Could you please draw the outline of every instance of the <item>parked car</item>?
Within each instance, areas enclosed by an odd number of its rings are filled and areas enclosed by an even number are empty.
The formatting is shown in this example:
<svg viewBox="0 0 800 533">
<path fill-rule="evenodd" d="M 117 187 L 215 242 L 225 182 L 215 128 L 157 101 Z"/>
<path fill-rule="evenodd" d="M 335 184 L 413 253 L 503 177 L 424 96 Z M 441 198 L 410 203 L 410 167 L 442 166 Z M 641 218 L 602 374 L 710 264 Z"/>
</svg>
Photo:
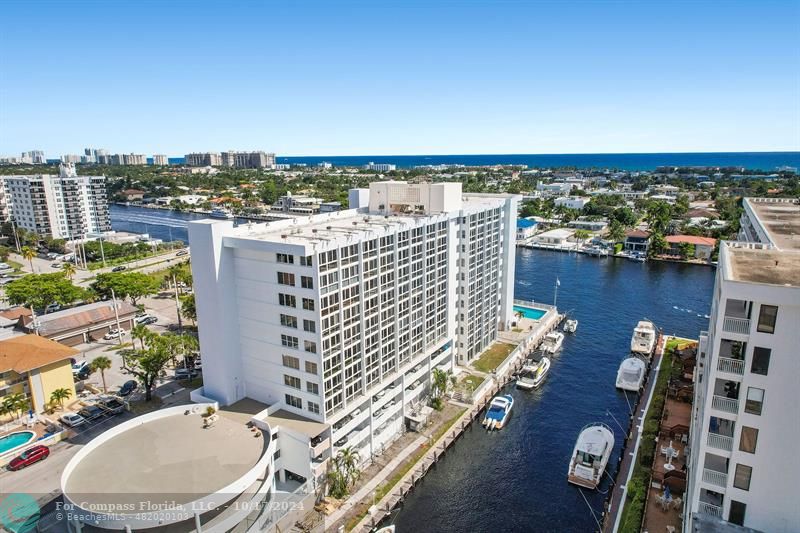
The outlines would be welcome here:
<svg viewBox="0 0 800 533">
<path fill-rule="evenodd" d="M 71 358 L 71 362 L 72 370 L 73 374 L 77 374 L 84 370 L 84 369 L 88 368 L 89 364 L 86 360 L 82 360 L 78 361 L 76 358 Z"/>
<path fill-rule="evenodd" d="M 193 369 L 177 368 L 175 371 L 175 379 L 190 379 L 198 376 L 198 371 Z"/>
<path fill-rule="evenodd" d="M 115 398 L 104 398 L 98 402 L 98 406 L 102 409 L 104 408 L 107 412 L 114 415 L 122 413 L 125 409 L 125 404 L 119 400 Z"/>
<path fill-rule="evenodd" d="M 123 265 L 120 265 L 113 268 L 112 267 L 112 272 L 119 272 L 123 271 L 127 269 L 127 267 Z"/>
<path fill-rule="evenodd" d="M 135 317 L 135 323 L 146 325 L 155 323 L 158 321 L 157 317 L 147 314 L 142 314 Z"/>
<path fill-rule="evenodd" d="M 184 256 L 188 254 L 190 252 L 187 250 L 181 250 L 176 253 L 176 257 L 180 256 Z"/>
<path fill-rule="evenodd" d="M 24 452 L 14 459 L 8 464 L 8 469 L 13 471 L 21 469 L 43 460 L 49 456 L 49 447 L 42 445 L 38 445 L 24 451 Z"/>
<path fill-rule="evenodd" d="M 81 381 L 87 379 L 92 374 L 90 366 L 86 366 L 76 373 L 73 373 L 73 377 L 74 381 Z"/>
<path fill-rule="evenodd" d="M 53 268 L 60 269 L 62 268 L 62 264 L 57 262 L 56 263 L 52 263 L 50 266 Z"/>
<path fill-rule="evenodd" d="M 78 414 L 74 413 L 66 413 L 60 417 L 60 421 L 64 424 L 70 427 L 76 427 L 86 423 L 86 419 Z"/>
<path fill-rule="evenodd" d="M 61 305 L 57 303 L 52 303 L 45 307 L 44 313 L 46 314 L 54 312 L 61 310 Z"/>
<path fill-rule="evenodd" d="M 111 340 L 121 338 L 119 337 L 124 336 L 128 333 L 123 329 L 117 330 L 118 329 L 113 329 L 106 333 L 103 337 L 104 340 Z"/>
<path fill-rule="evenodd" d="M 95 405 L 90 405 L 78 411 L 78 414 L 88 421 L 92 421 L 100 417 L 104 414 L 103 410 L 99 407 Z"/>
<path fill-rule="evenodd" d="M 138 388 L 138 383 L 134 380 L 129 380 L 124 383 L 120 388 L 118 395 L 124 397 L 129 395 Z"/>
</svg>

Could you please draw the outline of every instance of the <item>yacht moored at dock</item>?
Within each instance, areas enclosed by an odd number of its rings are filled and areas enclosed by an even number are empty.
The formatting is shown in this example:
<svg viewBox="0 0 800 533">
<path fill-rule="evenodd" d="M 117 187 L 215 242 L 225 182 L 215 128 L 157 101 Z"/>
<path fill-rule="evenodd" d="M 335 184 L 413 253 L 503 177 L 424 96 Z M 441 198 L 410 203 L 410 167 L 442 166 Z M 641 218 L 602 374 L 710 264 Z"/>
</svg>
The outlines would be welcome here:
<svg viewBox="0 0 800 533">
<path fill-rule="evenodd" d="M 631 339 L 631 352 L 638 354 L 643 354 L 649 357 L 652 353 L 656 342 L 656 330 L 654 324 L 648 320 L 643 320 L 638 322 Z"/>
<path fill-rule="evenodd" d="M 491 403 L 483 421 L 483 424 L 488 430 L 499 429 L 503 428 L 509 417 L 514 401 L 512 395 L 502 395 L 494 398 Z"/>
<path fill-rule="evenodd" d="M 563 331 L 569 333 L 575 333 L 577 329 L 578 324 L 578 320 L 576 319 L 567 319 L 563 327 Z"/>
<path fill-rule="evenodd" d="M 523 367 L 516 381 L 516 387 L 523 390 L 531 390 L 537 388 L 544 380 L 550 368 L 551 364 L 550 358 L 543 357 L 537 362 L 532 361 Z"/>
<path fill-rule="evenodd" d="M 623 390 L 632 391 L 636 392 L 640 390 L 645 376 L 646 368 L 646 362 L 635 356 L 631 356 L 622 361 L 618 370 L 616 381 L 616 388 Z"/>
<path fill-rule="evenodd" d="M 611 454 L 614 446 L 614 438 L 613 433 L 609 427 L 601 423 L 594 423 L 586 426 L 581 430 L 571 457 L 568 472 L 568 482 L 583 487 L 593 489 L 599 485 Z"/>
<path fill-rule="evenodd" d="M 229 211 L 225 209 L 221 208 L 215 208 L 209 213 L 209 217 L 217 219 L 231 219 L 235 216 Z"/>
<path fill-rule="evenodd" d="M 547 334 L 544 338 L 541 348 L 542 352 L 547 353 L 554 354 L 560 350 L 562 346 L 564 338 L 564 334 L 558 331 L 554 331 Z"/>
</svg>

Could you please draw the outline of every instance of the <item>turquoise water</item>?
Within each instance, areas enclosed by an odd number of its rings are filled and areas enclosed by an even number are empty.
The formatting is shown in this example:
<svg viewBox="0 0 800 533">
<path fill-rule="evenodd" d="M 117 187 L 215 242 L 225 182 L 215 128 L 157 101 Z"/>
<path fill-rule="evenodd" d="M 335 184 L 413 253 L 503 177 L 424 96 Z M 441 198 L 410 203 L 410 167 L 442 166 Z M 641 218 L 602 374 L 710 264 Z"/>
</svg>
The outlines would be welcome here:
<svg viewBox="0 0 800 533">
<path fill-rule="evenodd" d="M 514 304 L 513 309 L 515 313 L 521 313 L 523 317 L 528 319 L 537 320 L 546 314 L 546 311 L 515 305 Z"/>
<path fill-rule="evenodd" d="M 17 447 L 25 444 L 31 440 L 35 435 L 33 432 L 27 431 L 22 432 L 16 432 L 0 438 L 0 454 L 1 454 Z"/>
</svg>

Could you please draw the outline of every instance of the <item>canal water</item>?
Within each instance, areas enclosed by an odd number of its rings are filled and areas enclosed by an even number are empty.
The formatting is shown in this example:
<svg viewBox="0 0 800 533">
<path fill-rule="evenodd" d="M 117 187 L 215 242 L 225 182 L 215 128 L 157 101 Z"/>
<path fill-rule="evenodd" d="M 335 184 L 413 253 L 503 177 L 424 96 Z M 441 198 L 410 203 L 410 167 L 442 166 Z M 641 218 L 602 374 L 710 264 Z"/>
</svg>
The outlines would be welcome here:
<svg viewBox="0 0 800 533">
<path fill-rule="evenodd" d="M 667 333 L 695 338 L 707 327 L 715 270 L 707 267 L 666 263 L 636 263 L 622 259 L 601 258 L 557 252 L 517 249 L 515 296 L 522 299 L 553 303 L 556 278 L 560 281 L 556 305 L 579 322 L 577 333 L 566 337 L 562 352 L 556 356 L 546 381 L 538 390 L 528 392 L 506 387 L 516 400 L 509 425 L 499 432 L 487 433 L 474 423 L 415 489 L 392 520 L 400 533 L 425 531 L 452 532 L 565 531 L 586 532 L 596 530 L 610 484 L 610 478 L 595 492 L 567 484 L 567 467 L 576 439 L 583 425 L 600 421 L 614 429 L 616 444 L 610 463 L 614 475 L 625 432 L 616 423 L 627 429 L 630 407 L 625 395 L 614 388 L 618 363 L 628 354 L 631 333 L 638 320 L 648 317 Z"/>
</svg>

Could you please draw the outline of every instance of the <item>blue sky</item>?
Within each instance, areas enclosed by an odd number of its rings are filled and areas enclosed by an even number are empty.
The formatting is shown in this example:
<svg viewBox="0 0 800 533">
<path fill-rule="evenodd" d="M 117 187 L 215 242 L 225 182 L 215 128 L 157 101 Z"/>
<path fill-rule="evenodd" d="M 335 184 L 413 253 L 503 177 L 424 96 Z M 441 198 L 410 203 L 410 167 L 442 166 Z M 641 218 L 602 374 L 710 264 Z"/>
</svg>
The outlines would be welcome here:
<svg viewBox="0 0 800 533">
<path fill-rule="evenodd" d="M 800 1 L 732 1 L 405 1 L 314 2 L 90 1 L 5 1 L 0 9 L 0 154 L 40 148 L 51 158 L 92 146 L 119 152 L 183 154 L 193 150 L 262 149 L 284 155 L 437 154 L 454 153 L 553 153 L 800 150 Z"/>
</svg>

